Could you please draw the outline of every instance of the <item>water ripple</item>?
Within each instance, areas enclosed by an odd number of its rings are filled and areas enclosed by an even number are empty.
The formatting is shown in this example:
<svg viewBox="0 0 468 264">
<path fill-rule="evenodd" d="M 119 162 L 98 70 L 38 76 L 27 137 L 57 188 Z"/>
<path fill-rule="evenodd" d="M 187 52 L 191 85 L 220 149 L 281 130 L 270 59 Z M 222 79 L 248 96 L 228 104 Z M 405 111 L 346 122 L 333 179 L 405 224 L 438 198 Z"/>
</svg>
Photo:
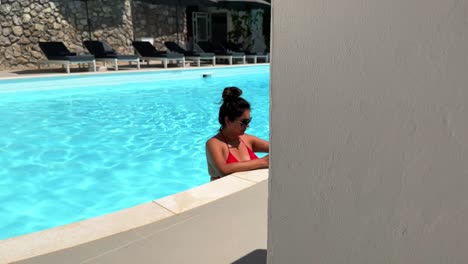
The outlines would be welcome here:
<svg viewBox="0 0 468 264">
<path fill-rule="evenodd" d="M 236 75 L 232 77 L 227 70 L 210 70 L 213 77 L 204 79 L 197 76 L 180 80 L 170 79 L 158 81 L 157 73 L 140 75 L 133 79 L 131 74 L 119 76 L 117 82 L 106 77 L 101 80 L 93 76 L 88 78 L 54 79 L 40 80 L 41 87 L 50 87 L 50 90 L 34 90 L 34 79 L 15 83 L 23 91 L 3 92 L 0 98 L 0 197 L 2 204 L 0 211 L 0 239 L 11 237 L 89 218 L 126 208 L 185 190 L 209 181 L 206 166 L 204 143 L 218 130 L 217 115 L 222 91 L 225 86 L 237 86 L 243 89 L 245 98 L 251 102 L 253 121 L 249 132 L 268 140 L 269 132 L 269 78 L 268 67 L 257 67 L 245 70 L 236 70 Z"/>
</svg>

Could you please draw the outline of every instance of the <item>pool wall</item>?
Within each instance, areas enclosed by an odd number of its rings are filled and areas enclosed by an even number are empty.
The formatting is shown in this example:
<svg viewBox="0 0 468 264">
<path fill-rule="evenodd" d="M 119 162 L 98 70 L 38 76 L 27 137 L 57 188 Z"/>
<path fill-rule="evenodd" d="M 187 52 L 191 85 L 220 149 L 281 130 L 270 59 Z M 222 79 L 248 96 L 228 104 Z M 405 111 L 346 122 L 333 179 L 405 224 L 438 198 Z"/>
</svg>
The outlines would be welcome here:
<svg viewBox="0 0 468 264">
<path fill-rule="evenodd" d="M 268 179 L 269 169 L 258 170 L 236 173 L 191 189 L 150 202 L 102 216 L 81 221 L 33 233 L 0 241 L 0 263 L 7 263 L 22 260 L 68 248 L 113 235 L 146 225 L 187 211 L 214 201 L 245 189 Z"/>
</svg>

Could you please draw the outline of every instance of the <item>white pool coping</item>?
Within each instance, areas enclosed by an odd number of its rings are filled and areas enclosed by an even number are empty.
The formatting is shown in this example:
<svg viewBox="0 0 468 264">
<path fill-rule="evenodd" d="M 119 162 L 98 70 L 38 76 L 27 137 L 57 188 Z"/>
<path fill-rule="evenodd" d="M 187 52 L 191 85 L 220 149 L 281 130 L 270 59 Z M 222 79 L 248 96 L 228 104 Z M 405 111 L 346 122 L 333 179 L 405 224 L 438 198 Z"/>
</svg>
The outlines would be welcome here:
<svg viewBox="0 0 468 264">
<path fill-rule="evenodd" d="M 167 72 L 174 71 L 195 70 L 214 69 L 225 68 L 248 67 L 252 67 L 264 65 L 270 65 L 270 63 L 258 63 L 254 64 L 250 63 L 251 64 L 237 64 L 229 65 L 221 64 L 213 66 L 209 65 L 197 67 L 192 66 L 186 67 L 176 67 L 168 68 L 148 67 L 142 68 L 139 70 L 131 68 L 123 68 L 118 71 L 111 70 L 97 71 L 95 72 L 91 71 L 87 71 L 73 72 L 69 74 L 65 73 L 55 72 L 52 73 L 48 72 L 41 72 L 37 70 L 39 72 L 20 74 L 14 72 L 21 70 L 4 71 L 0 71 L 0 80 L 9 80 L 22 79 L 48 77 L 71 77 L 92 75 L 111 74 L 127 74 L 147 72 Z"/>
<path fill-rule="evenodd" d="M 77 222 L 41 231 L 0 241 L 0 263 L 8 263 L 26 259 L 75 246 L 120 233 L 164 219 L 201 206 L 245 189 L 268 179 L 269 169 L 258 170 L 236 173 L 191 189 L 147 203 L 98 217 Z"/>
</svg>

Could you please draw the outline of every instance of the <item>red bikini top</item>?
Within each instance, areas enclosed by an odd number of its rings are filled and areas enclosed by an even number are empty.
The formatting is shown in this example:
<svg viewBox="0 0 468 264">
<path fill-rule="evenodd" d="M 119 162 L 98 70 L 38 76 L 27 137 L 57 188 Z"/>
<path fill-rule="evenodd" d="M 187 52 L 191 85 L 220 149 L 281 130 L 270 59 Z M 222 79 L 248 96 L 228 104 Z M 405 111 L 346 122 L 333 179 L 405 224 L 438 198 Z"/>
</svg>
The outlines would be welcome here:
<svg viewBox="0 0 468 264">
<path fill-rule="evenodd" d="M 228 148 L 229 153 L 228 154 L 226 161 L 226 163 L 232 163 L 239 162 L 239 161 L 230 151 L 229 145 L 227 143 L 226 139 L 221 131 L 221 134 L 223 137 Z M 239 140 L 245 145 L 247 149 L 249 154 L 250 160 L 253 160 L 258 159 L 258 158 L 254 152 L 248 147 L 242 139 Z M 220 178 L 223 176 L 212 176 L 211 179 L 212 181 Z"/>
<path fill-rule="evenodd" d="M 227 141 L 222 132 L 221 133 L 225 141 L 228 148 L 229 153 L 228 154 L 227 158 L 226 163 L 232 163 L 239 162 L 239 161 L 230 151 L 229 145 L 228 145 Z M 253 160 L 258 159 L 258 158 L 254 152 L 247 146 L 241 138 L 239 138 L 242 143 L 246 146 L 250 159 L 251 160 Z"/>
</svg>

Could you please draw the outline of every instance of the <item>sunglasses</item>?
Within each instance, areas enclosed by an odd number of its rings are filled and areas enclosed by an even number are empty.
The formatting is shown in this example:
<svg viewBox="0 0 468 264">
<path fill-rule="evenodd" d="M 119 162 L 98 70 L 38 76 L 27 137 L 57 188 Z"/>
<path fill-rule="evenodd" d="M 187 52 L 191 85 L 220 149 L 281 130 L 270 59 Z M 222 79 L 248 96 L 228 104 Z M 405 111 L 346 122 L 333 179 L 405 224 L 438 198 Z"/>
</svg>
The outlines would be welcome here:
<svg viewBox="0 0 468 264">
<path fill-rule="evenodd" d="M 252 117 L 251 117 L 248 119 L 238 120 L 238 121 L 242 127 L 247 127 L 252 120 Z"/>
</svg>

